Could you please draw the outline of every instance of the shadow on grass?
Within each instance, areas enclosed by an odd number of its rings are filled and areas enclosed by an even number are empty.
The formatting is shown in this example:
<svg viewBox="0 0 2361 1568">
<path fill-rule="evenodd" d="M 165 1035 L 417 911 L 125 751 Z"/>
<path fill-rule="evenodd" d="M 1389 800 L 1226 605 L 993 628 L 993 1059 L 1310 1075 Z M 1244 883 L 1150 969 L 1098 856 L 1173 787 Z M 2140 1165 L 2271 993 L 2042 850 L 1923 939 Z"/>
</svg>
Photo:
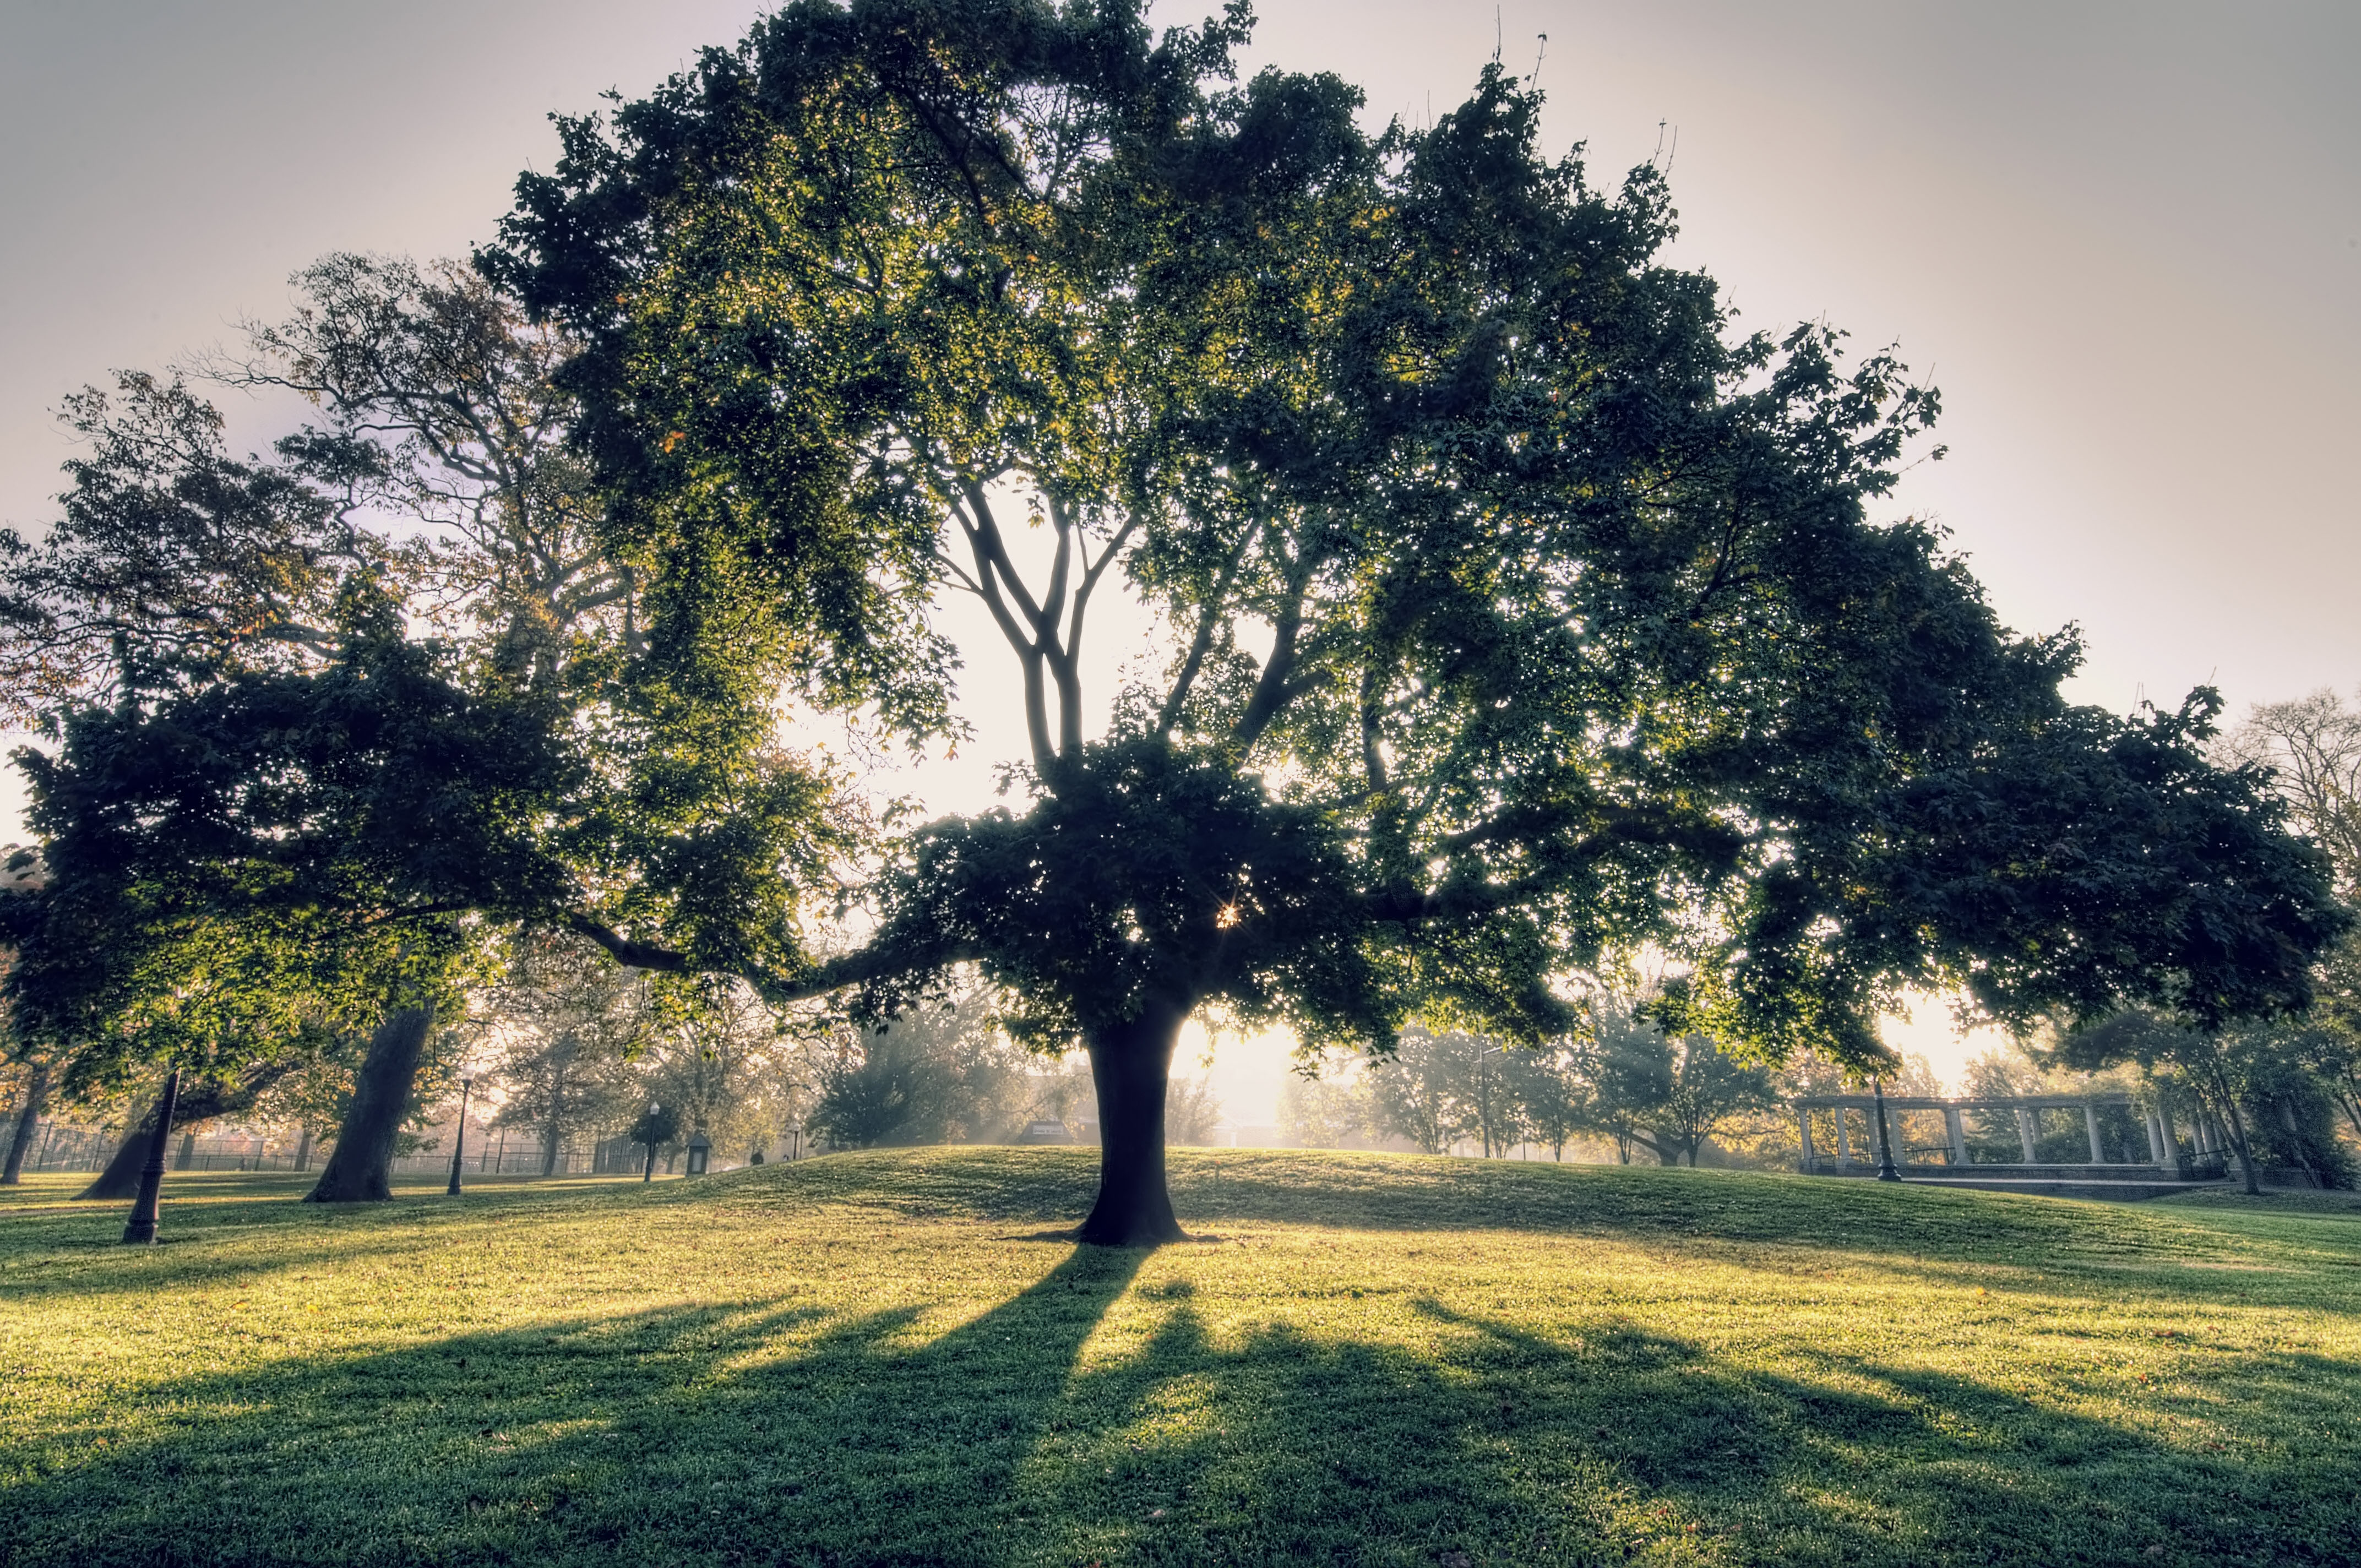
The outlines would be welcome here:
<svg viewBox="0 0 2361 1568">
<path fill-rule="evenodd" d="M 147 1435 L 107 1451 L 20 1440 L 0 1448 L 0 1561 L 28 1563 L 1482 1563 L 1663 1562 L 1903 1563 L 2347 1563 L 2361 1559 L 2361 1528 L 2349 1508 L 2361 1368 L 2315 1356 L 2256 1356 L 2185 1402 L 2196 1421 L 2223 1402 L 2284 1411 L 2289 1442 L 2224 1453 L 2024 1399 L 1993 1384 L 1822 1354 L 1773 1373 L 1609 1316 L 1548 1334 L 1422 1300 L 1383 1342 L 1280 1320 L 1208 1321 L 1187 1279 L 1144 1275 L 1150 1255 L 1075 1247 L 1022 1292 L 939 1334 L 911 1308 L 838 1315 L 774 1299 L 594 1319 L 352 1358 L 188 1376 L 146 1395 Z"/>
</svg>

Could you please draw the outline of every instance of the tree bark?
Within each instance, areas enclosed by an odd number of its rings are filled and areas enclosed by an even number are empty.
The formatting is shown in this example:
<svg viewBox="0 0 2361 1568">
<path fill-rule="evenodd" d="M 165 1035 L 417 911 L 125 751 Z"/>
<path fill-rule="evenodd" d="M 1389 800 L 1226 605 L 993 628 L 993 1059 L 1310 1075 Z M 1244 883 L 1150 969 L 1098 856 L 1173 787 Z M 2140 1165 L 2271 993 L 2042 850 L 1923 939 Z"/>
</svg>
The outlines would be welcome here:
<svg viewBox="0 0 2361 1568">
<path fill-rule="evenodd" d="M 1171 1058 L 1188 1008 L 1153 1007 L 1140 1018 L 1093 1033 L 1088 1042 L 1099 1115 L 1102 1157 L 1101 1184 L 1095 1204 L 1077 1234 L 1081 1241 L 1103 1245 L 1153 1246 L 1186 1239 L 1172 1209 L 1168 1190 L 1164 1118 Z"/>
<path fill-rule="evenodd" d="M 307 1124 L 301 1129 L 299 1146 L 294 1159 L 293 1168 L 298 1173 L 308 1172 L 313 1140 L 312 1129 Z"/>
<path fill-rule="evenodd" d="M 49 1064 L 43 1062 L 35 1065 L 27 1084 L 25 1100 L 16 1115 L 4 1168 L 0 1168 L 0 1185 L 19 1185 L 24 1158 L 47 1096 L 50 1072 Z"/>
<path fill-rule="evenodd" d="M 354 1096 L 322 1177 L 305 1201 L 313 1202 L 378 1201 L 390 1199 L 390 1166 L 401 1124 L 408 1113 L 412 1085 L 434 1016 L 432 1005 L 396 1009 L 373 1032 L 368 1052 L 357 1076 Z"/>
</svg>

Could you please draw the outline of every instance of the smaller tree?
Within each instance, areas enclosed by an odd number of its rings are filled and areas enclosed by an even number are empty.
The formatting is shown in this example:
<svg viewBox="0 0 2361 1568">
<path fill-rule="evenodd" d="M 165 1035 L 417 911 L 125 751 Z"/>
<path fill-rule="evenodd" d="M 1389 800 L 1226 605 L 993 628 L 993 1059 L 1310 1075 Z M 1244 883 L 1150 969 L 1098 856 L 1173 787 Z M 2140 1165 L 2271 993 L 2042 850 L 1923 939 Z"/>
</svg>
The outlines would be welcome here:
<svg viewBox="0 0 2361 1568">
<path fill-rule="evenodd" d="M 554 1175 L 565 1141 L 571 1135 L 609 1127 L 635 1090 L 632 1058 L 652 1030 L 646 976 L 622 969 L 592 943 L 551 932 L 522 935 L 513 945 L 506 982 L 487 993 L 484 1025 L 500 1037 L 502 1048 L 492 1071 L 507 1093 L 494 1125 L 530 1128 L 541 1138 L 543 1176 Z"/>
<path fill-rule="evenodd" d="M 1594 1091 L 1579 1074 L 1574 1054 L 1564 1042 L 1554 1042 L 1529 1049 L 1511 1050 L 1502 1058 L 1529 1136 L 1550 1146 L 1554 1159 L 1562 1161 L 1566 1145 L 1590 1122 Z"/>
<path fill-rule="evenodd" d="M 1670 1091 L 1655 1114 L 1653 1146 L 1663 1164 L 1678 1164 L 1683 1156 L 1693 1168 L 1707 1142 L 1728 1128 L 1747 1123 L 1776 1103 L 1769 1071 L 1762 1064 L 1736 1059 L 1708 1037 L 1691 1035 L 1671 1043 L 1672 1067 Z"/>
<path fill-rule="evenodd" d="M 1182 1145 L 1209 1145 L 1224 1109 L 1215 1096 L 1209 1079 L 1176 1079 L 1169 1088 L 1166 1113 L 1168 1141 Z"/>
<path fill-rule="evenodd" d="M 1366 1080 L 1374 1125 L 1380 1133 L 1408 1139 L 1423 1154 L 1439 1155 L 1448 1151 L 1460 1135 L 1462 1111 L 1453 1091 L 1452 1038 L 1409 1027 L 1401 1032 L 1395 1051 L 1370 1063 Z"/>
<path fill-rule="evenodd" d="M 2092 1025 L 2062 1032 L 2048 1053 L 2063 1065 L 2092 1071 L 2130 1061 L 2153 1079 L 2180 1085 L 2228 1130 L 2247 1193 L 2261 1192 L 2240 1091 L 2246 1063 L 2228 1045 L 2222 1030 L 2199 1028 L 2146 1008 L 2127 1008 Z"/>
<path fill-rule="evenodd" d="M 837 1146 L 853 1147 L 988 1141 L 1006 1135 L 1029 1106 L 1040 1102 L 1041 1080 L 1025 1072 L 1025 1055 L 1004 1039 L 983 998 L 970 996 L 948 1005 L 917 1008 L 883 1027 L 845 1034 L 817 1062 L 818 1098 L 811 1123 Z M 1062 1102 L 1053 1112 L 1064 1120 Z"/>
<path fill-rule="evenodd" d="M 1578 1069 L 1591 1091 L 1584 1112 L 1590 1124 L 1613 1139 L 1626 1163 L 1633 1145 L 1649 1149 L 1662 1165 L 1695 1164 L 1706 1143 L 1722 1130 L 1770 1108 L 1777 1100 L 1769 1069 L 1757 1063 L 1740 1060 L 1706 1035 L 1666 1036 L 1639 1007 L 1620 999 L 1604 999 L 1592 1006 L 1592 1036 L 1577 1048 Z"/>
<path fill-rule="evenodd" d="M 1374 1077 L 1371 1073 L 1351 1081 L 1291 1075 L 1281 1089 L 1278 1108 L 1281 1132 L 1296 1146 L 1310 1148 L 1345 1148 L 1377 1133 L 1379 1115 L 1374 1095 Z"/>
</svg>

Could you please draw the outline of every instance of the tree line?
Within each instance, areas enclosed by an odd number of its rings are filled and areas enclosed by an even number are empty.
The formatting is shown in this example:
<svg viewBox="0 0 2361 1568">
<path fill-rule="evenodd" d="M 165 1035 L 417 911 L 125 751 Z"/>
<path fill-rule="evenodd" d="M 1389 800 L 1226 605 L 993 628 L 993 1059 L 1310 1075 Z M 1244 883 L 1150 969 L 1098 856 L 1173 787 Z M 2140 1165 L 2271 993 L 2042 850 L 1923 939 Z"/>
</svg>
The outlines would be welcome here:
<svg viewBox="0 0 2361 1568">
<path fill-rule="evenodd" d="M 1467 1031 L 1405 1027 L 1393 1052 L 1346 1080 L 1295 1079 L 1283 1091 L 1280 1111 L 1284 1135 L 1303 1146 L 1334 1146 L 1398 1138 L 1429 1155 L 1464 1147 L 1487 1158 L 1529 1146 L 1559 1161 L 1577 1141 L 1607 1146 L 1623 1164 L 1641 1154 L 1658 1165 L 1696 1165 L 1713 1139 L 1734 1131 L 1755 1132 L 1762 1117 L 1778 1103 L 1780 1088 L 1768 1066 L 1733 1054 L 1705 1036 L 1671 1036 L 1647 1018 L 1642 1000 L 1627 996 L 1598 1001 L 1582 1034 L 1533 1047 Z"/>
<path fill-rule="evenodd" d="M 1103 1161 L 1086 1240 L 1154 1244 L 1180 1234 L 1163 1177 L 1176 1038 L 1201 1010 L 1383 1059 L 1419 1019 L 1531 1045 L 1574 1036 L 1603 976 L 1645 954 L 1668 965 L 1651 1025 L 1743 1057 L 1890 1067 L 1874 1020 L 1907 989 L 1959 990 L 1988 1019 L 2094 1027 L 2130 1010 L 2201 1041 L 2306 1014 L 2319 959 L 2352 924 L 2323 853 L 2266 770 L 2214 753 L 2217 693 L 2121 716 L 2065 701 L 2076 639 L 2006 629 L 1937 529 L 1881 511 L 1940 409 L 1894 353 L 1852 356 L 1834 328 L 1742 333 L 1708 275 L 1670 265 L 1671 192 L 1653 165 L 1609 181 L 1540 144 L 1538 91 L 1495 61 L 1430 126 L 1368 127 L 1358 92 L 1331 74 L 1235 71 L 1247 10 L 1157 32 L 1140 6 L 1007 0 L 800 0 L 641 97 L 559 125 L 560 150 L 467 266 L 335 256 L 297 276 L 295 310 L 182 374 L 127 373 L 66 403 L 82 447 L 46 533 L 0 540 L 0 695 L 46 740 L 21 752 L 47 883 L 4 900 L 13 1051 L 52 1093 L 108 1093 L 181 1068 L 195 1114 L 244 1109 L 308 1060 L 355 1064 L 321 1201 L 385 1197 L 387 1165 L 446 1022 L 536 933 L 578 937 L 637 975 L 679 1029 L 719 1029 L 746 994 L 797 1016 L 872 1028 L 982 983 L 1009 1039 L 1050 1057 L 1086 1052 Z M 924 823 L 876 796 L 864 757 L 960 742 L 955 679 L 989 655 L 1023 699 L 1014 806 Z M 267 454 L 230 454 L 210 386 L 291 391 L 313 416 Z M 1093 658 L 1091 611 L 1119 582 L 1159 623 L 1163 653 L 1118 679 Z M 939 610 L 955 595 L 987 610 L 994 646 L 955 647 Z M 811 743 L 818 720 L 854 729 L 849 749 Z M 2094 1033 L 2091 1051 L 2167 1051 Z"/>
</svg>

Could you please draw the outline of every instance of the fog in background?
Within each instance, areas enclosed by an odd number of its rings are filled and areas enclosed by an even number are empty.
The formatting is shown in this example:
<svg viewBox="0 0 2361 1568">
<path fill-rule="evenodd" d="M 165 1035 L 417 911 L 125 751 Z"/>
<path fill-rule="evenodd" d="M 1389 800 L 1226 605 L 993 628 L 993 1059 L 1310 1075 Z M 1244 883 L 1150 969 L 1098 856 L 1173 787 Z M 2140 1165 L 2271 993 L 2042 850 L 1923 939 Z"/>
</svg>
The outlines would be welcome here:
<svg viewBox="0 0 2361 1568">
<path fill-rule="evenodd" d="M 2120 710 L 2213 681 L 2234 707 L 2361 681 L 2361 630 L 2345 609 L 2361 554 L 2361 503 L 2346 472 L 2361 408 L 2351 368 L 2361 357 L 2361 7 L 2346 5 L 2033 4 L 1385 4 L 1266 0 L 1248 64 L 1333 71 L 1367 89 L 1371 119 L 1422 122 L 1459 103 L 1493 51 L 1548 93 L 1545 136 L 1561 149 L 1582 140 L 1597 183 L 1652 158 L 1668 163 L 1684 230 L 1672 259 L 1710 269 L 1750 328 L 1827 318 L 1867 351 L 1893 343 L 1944 391 L 1949 459 L 1915 467 L 1892 509 L 1940 521 L 2015 629 L 2083 627 L 2090 660 L 2073 695 Z M 0 0 L 0 521 L 28 533 L 44 527 L 70 447 L 49 412 L 72 387 L 231 340 L 236 319 L 283 312 L 288 273 L 331 248 L 453 256 L 490 235 L 518 170 L 554 160 L 549 111 L 586 112 L 608 86 L 640 94 L 707 44 L 733 41 L 758 8 L 718 0 L 412 0 L 400 6 L 302 0 Z M 989 801 L 993 763 L 1022 754 L 1013 682 L 980 615 L 964 706 L 979 740 L 894 781 L 946 811 Z M 1284 1063 L 1275 1046 L 1228 1044 L 1213 1069 L 1235 1121 L 1268 1121 Z M 1111 696 L 1118 663 L 1148 651 L 1148 627 L 1109 605 L 1093 696 Z M 1954 1077 L 1966 1050 L 1936 1006 L 1890 1036 Z M 228 399 L 236 445 L 260 448 L 292 422 L 292 410 Z M 1215 0 L 1167 0 L 1159 22 L 1194 22 Z M 0 801 L 0 836 L 21 836 L 13 774 Z"/>
</svg>

